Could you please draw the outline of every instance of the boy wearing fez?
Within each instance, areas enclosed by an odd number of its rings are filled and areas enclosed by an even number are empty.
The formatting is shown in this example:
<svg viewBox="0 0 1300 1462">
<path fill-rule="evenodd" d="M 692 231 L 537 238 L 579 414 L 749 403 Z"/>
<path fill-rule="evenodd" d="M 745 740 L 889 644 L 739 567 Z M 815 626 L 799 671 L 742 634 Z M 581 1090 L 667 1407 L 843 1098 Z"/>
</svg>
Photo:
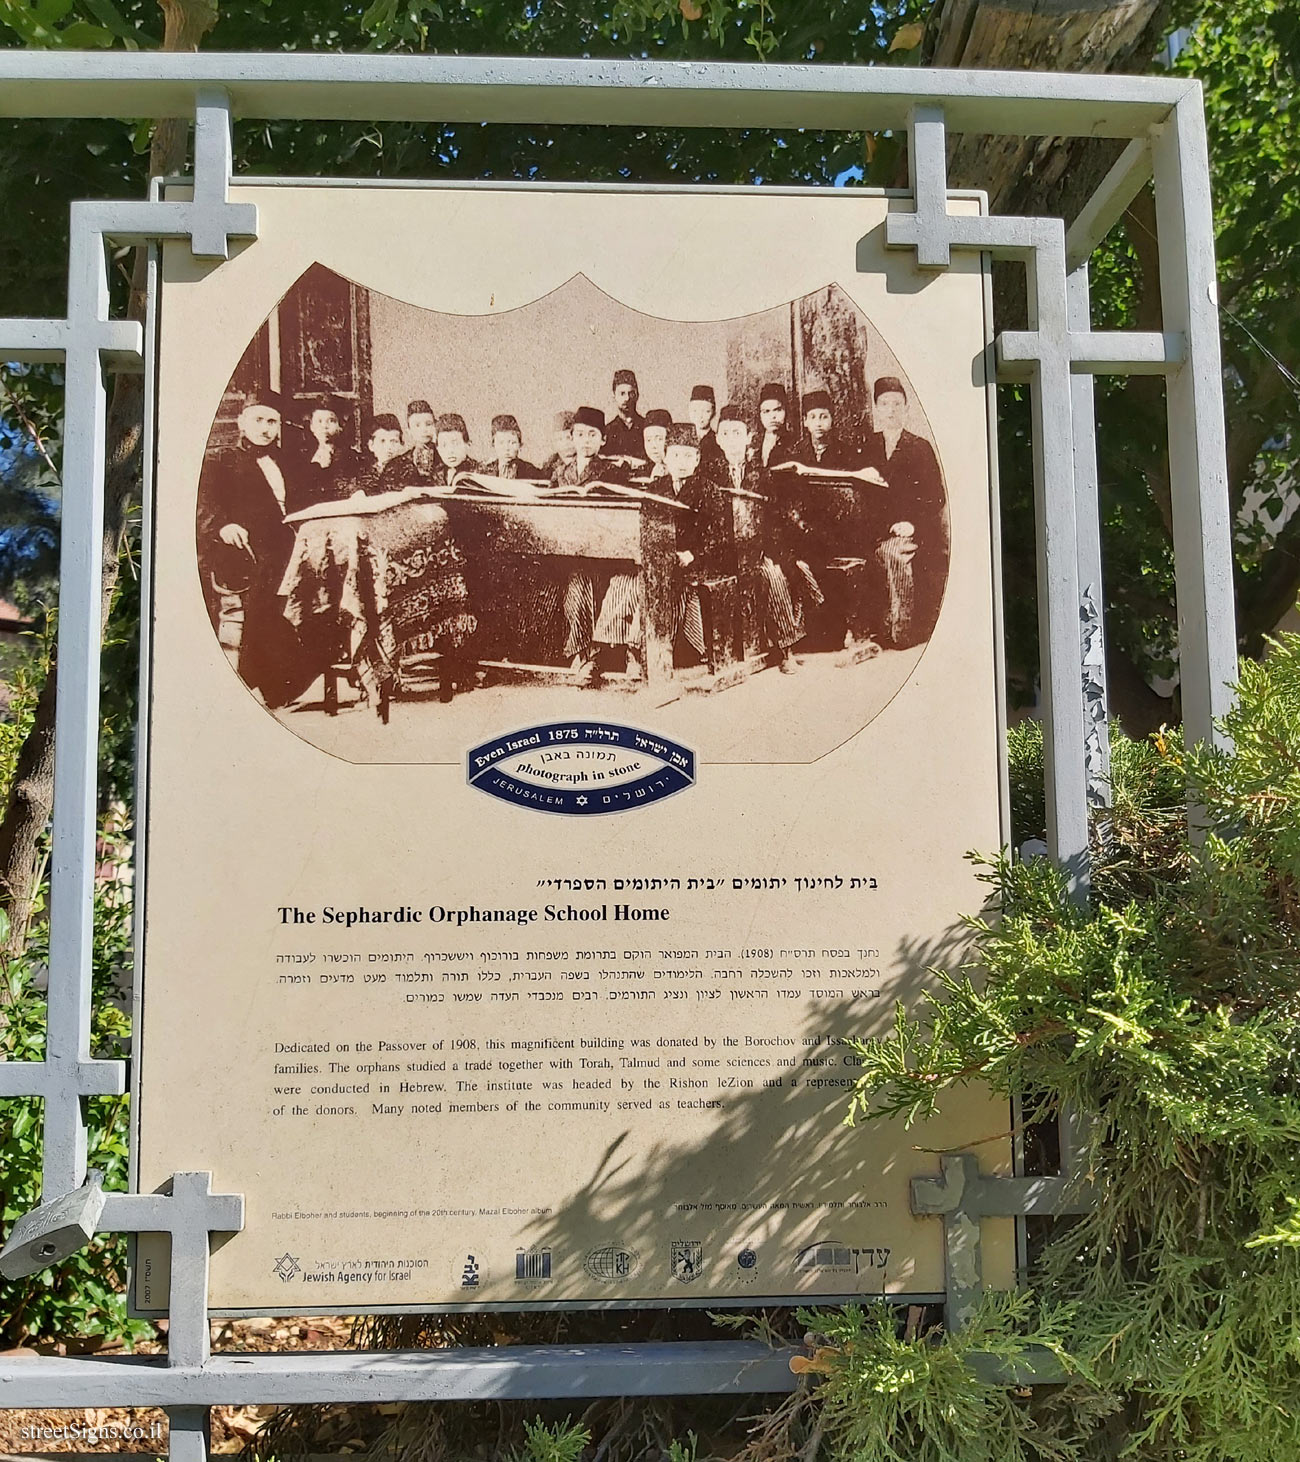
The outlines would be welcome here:
<svg viewBox="0 0 1300 1462">
<path fill-rule="evenodd" d="M 487 468 L 497 477 L 508 479 L 539 479 L 546 475 L 535 464 L 520 457 L 522 436 L 517 419 L 513 415 L 501 414 L 493 417 L 491 425 L 493 442 L 494 462 L 488 463 Z"/>
<path fill-rule="evenodd" d="M 341 441 L 343 422 L 349 413 L 346 404 L 331 396 L 321 396 L 306 402 L 306 423 L 308 438 L 303 452 L 297 456 L 286 484 L 286 513 L 293 513 L 321 503 L 344 498 L 356 489 L 365 468 L 364 459 Z"/>
<path fill-rule="evenodd" d="M 553 451 L 542 464 L 542 475 L 554 481 L 557 468 L 573 460 L 575 449 L 572 436 L 574 413 L 570 411 L 560 411 L 554 419 Z"/>
<path fill-rule="evenodd" d="M 878 570 L 873 557 L 879 540 L 873 528 L 884 478 L 873 470 L 871 482 L 825 479 L 809 476 L 800 479 L 797 497 L 791 506 L 791 516 L 801 531 L 800 556 L 810 565 L 812 577 L 823 594 L 836 637 L 846 649 L 871 644 L 872 621 L 878 614 L 872 587 Z M 803 396 L 804 433 L 791 460 L 809 467 L 855 472 L 864 466 L 861 455 L 841 440 L 835 431 L 833 403 L 828 391 L 816 390 Z"/>
<path fill-rule="evenodd" d="M 441 462 L 434 442 L 437 429 L 437 419 L 430 404 L 426 400 L 418 399 L 410 402 L 406 409 L 406 449 L 390 471 L 407 482 L 428 482 L 436 480 Z"/>
<path fill-rule="evenodd" d="M 456 413 L 445 413 L 437 418 L 437 454 L 441 463 L 434 480 L 441 486 L 454 486 L 456 476 L 461 473 L 472 473 L 480 470 L 479 463 L 469 456 L 469 435 L 463 416 Z"/>
<path fill-rule="evenodd" d="M 749 457 L 750 430 L 739 407 L 727 406 L 720 413 L 716 434 L 727 468 L 719 486 L 735 493 L 729 505 L 730 524 L 724 525 L 724 537 L 731 540 L 726 569 L 737 574 L 744 596 L 752 607 L 773 660 L 784 674 L 794 673 L 798 667 L 791 648 L 805 633 L 796 613 L 785 573 L 766 548 L 751 564 L 743 562 L 737 538 L 752 540 L 756 548 L 763 535 L 760 522 L 762 476 L 759 466 Z"/>
<path fill-rule="evenodd" d="M 775 382 L 761 386 L 759 404 L 759 424 L 760 432 L 756 455 L 762 468 L 773 467 L 792 459 L 795 448 L 794 437 L 787 427 L 788 402 L 785 388 Z"/>
<path fill-rule="evenodd" d="M 705 475 L 716 476 L 723 470 L 724 462 L 713 429 L 713 421 L 716 411 L 716 398 L 712 387 L 701 383 L 692 389 L 688 410 L 690 421 L 695 429 L 700 457 L 699 468 Z"/>
<path fill-rule="evenodd" d="M 671 421 L 670 412 L 656 408 L 646 413 L 642 435 L 642 459 L 648 465 L 636 474 L 636 482 L 652 482 L 669 474 L 664 460 L 667 434 Z"/>
<path fill-rule="evenodd" d="M 880 377 L 873 388 L 873 429 L 866 444 L 867 460 L 889 484 L 876 514 L 876 557 L 883 572 L 882 620 L 892 643 L 899 647 L 922 642 L 934 628 L 945 581 L 949 549 L 942 477 L 933 446 L 904 427 L 908 406 L 907 393 L 898 377 Z"/>
<path fill-rule="evenodd" d="M 602 646 L 620 646 L 627 652 L 630 674 L 635 668 L 635 643 L 631 637 L 639 622 L 639 609 L 634 601 L 639 582 L 636 573 L 608 573 L 596 561 L 578 558 L 567 575 L 562 590 L 556 584 L 544 598 L 560 597 L 566 630 L 563 651 L 575 680 L 581 684 L 599 683 L 597 657 Z M 604 454 L 605 416 L 593 406 L 581 406 L 572 416 L 573 458 L 556 463 L 551 476 L 554 485 L 573 489 L 578 495 L 587 496 L 593 484 L 603 482 L 626 483 L 628 470 Z M 601 609 L 597 616 L 598 590 Z"/>
<path fill-rule="evenodd" d="M 370 418 L 366 426 L 366 446 L 369 457 L 364 473 L 357 484 L 363 490 L 374 494 L 401 485 L 404 474 L 400 471 L 405 460 L 402 448 L 402 431 L 398 418 L 393 413 L 380 413 Z"/>
<path fill-rule="evenodd" d="M 234 594 L 242 599 L 243 619 L 237 666 L 241 678 L 272 710 L 287 705 L 305 690 L 313 676 L 303 665 L 300 641 L 285 614 L 285 601 L 279 590 L 296 541 L 294 525 L 286 524 L 286 480 L 280 451 L 281 403 L 279 395 L 265 390 L 247 394 L 237 422 L 239 437 L 234 448 L 205 458 L 199 482 L 197 528 L 198 552 L 214 628 L 218 623 L 220 596 Z"/>
<path fill-rule="evenodd" d="M 645 419 L 637 412 L 639 389 L 634 371 L 622 368 L 615 371 L 612 383 L 615 412 L 605 424 L 604 450 L 608 456 L 636 461 L 644 460 L 642 434 Z"/>
</svg>

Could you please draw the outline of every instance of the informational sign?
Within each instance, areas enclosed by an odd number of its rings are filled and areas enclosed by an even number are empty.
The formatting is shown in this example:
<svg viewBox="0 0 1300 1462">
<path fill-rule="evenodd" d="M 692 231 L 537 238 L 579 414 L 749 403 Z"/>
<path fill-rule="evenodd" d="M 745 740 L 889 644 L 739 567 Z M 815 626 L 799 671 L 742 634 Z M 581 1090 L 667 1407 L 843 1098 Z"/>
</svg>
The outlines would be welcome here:
<svg viewBox="0 0 1300 1462">
<path fill-rule="evenodd" d="M 934 276 L 883 246 L 888 199 L 855 189 L 804 193 L 268 185 L 234 190 L 259 208 L 259 239 L 220 265 L 165 245 L 158 322 L 144 880 L 134 1175 L 143 1192 L 181 1171 L 211 1170 L 214 1190 L 245 1195 L 247 1226 L 213 1253 L 213 1309 L 285 1313 L 472 1306 L 741 1303 L 800 1296 L 935 1295 L 944 1289 L 941 1225 L 910 1213 L 909 1179 L 938 1171 L 937 1152 L 977 1141 L 983 1165 L 1010 1170 L 1008 1112 L 976 1094 L 928 1126 L 842 1124 L 859 1063 L 851 1039 L 880 1032 L 965 953 L 961 916 L 978 912 L 986 892 L 966 854 L 1003 843 L 985 275 L 970 255 Z M 146 1236 L 137 1249 L 133 1299 L 144 1313 L 167 1308 L 165 1248 Z M 985 1277 L 1011 1278 L 1011 1226 L 985 1223 Z"/>
</svg>

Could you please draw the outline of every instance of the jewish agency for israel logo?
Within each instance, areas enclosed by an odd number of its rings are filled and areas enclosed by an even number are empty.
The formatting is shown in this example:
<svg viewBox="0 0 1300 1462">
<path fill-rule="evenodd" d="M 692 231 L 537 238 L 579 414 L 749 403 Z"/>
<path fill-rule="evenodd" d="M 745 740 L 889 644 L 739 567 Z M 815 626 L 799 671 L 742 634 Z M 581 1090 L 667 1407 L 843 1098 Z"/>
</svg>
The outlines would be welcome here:
<svg viewBox="0 0 1300 1462">
<path fill-rule="evenodd" d="M 666 737 L 611 723 L 576 720 L 530 727 L 502 735 L 471 749 L 466 760 L 470 786 L 514 805 L 562 815 L 588 815 L 626 811 L 649 805 L 690 787 L 696 779 L 695 753 Z"/>
<path fill-rule="evenodd" d="M 584 1260 L 584 1269 L 592 1279 L 605 1283 L 616 1283 L 633 1278 L 640 1268 L 640 1257 L 636 1250 L 617 1244 L 611 1244 L 594 1248 L 587 1253 Z"/>
<path fill-rule="evenodd" d="M 276 1259 L 273 1265 L 273 1272 L 285 1283 L 290 1282 L 295 1276 L 301 1272 L 301 1266 L 298 1258 L 291 1255 L 286 1251 L 283 1255 Z"/>
</svg>

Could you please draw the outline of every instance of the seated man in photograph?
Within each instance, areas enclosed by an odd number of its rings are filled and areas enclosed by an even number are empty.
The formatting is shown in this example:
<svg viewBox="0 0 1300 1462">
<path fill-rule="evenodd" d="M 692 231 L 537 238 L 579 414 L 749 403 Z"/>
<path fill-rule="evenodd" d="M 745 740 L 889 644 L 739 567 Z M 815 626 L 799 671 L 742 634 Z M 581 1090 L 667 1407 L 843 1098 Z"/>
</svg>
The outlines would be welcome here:
<svg viewBox="0 0 1300 1462">
<path fill-rule="evenodd" d="M 773 467 L 793 458 L 795 447 L 794 434 L 787 428 L 788 398 L 784 387 L 774 382 L 761 386 L 759 401 L 759 430 L 755 455 L 761 468 Z"/>
<path fill-rule="evenodd" d="M 804 633 L 785 573 L 764 542 L 765 533 L 763 473 L 749 452 L 751 432 L 739 407 L 727 406 L 721 411 L 715 434 L 726 461 L 726 473 L 719 486 L 734 494 L 730 506 L 732 542 L 729 571 L 737 574 L 742 592 L 755 617 L 761 641 L 766 644 L 773 663 L 788 675 L 799 668 L 791 649 Z"/>
<path fill-rule="evenodd" d="M 306 402 L 307 441 L 302 451 L 289 463 L 286 481 L 286 512 L 295 513 L 319 503 L 340 500 L 355 491 L 366 465 L 361 455 L 345 445 L 342 439 L 343 425 L 349 414 L 347 406 L 335 397 L 321 396 Z"/>
<path fill-rule="evenodd" d="M 520 456 L 522 445 L 522 434 L 517 420 L 513 415 L 499 414 L 493 418 L 491 423 L 494 459 L 482 467 L 486 473 L 507 479 L 526 479 L 539 480 L 547 476 L 536 465 Z"/>
<path fill-rule="evenodd" d="M 645 420 L 637 411 L 639 392 L 636 376 L 630 369 L 623 368 L 615 371 L 612 384 L 615 410 L 606 423 L 604 449 L 607 456 L 626 459 L 624 465 L 630 466 L 644 459 L 642 436 Z"/>
<path fill-rule="evenodd" d="M 313 677 L 294 629 L 287 618 L 280 586 L 294 547 L 295 529 L 285 522 L 287 483 L 280 449 L 281 401 L 277 394 L 264 390 L 247 395 L 237 421 L 238 437 L 235 447 L 206 457 L 201 471 L 198 494 L 197 549 L 211 610 L 221 595 L 239 595 L 243 619 L 236 667 L 241 678 L 269 709 L 284 707 L 302 694 Z"/>
<path fill-rule="evenodd" d="M 907 429 L 908 397 L 899 378 L 881 376 L 873 387 L 873 430 L 867 442 L 867 459 L 887 482 L 875 515 L 876 558 L 880 567 L 881 630 L 893 645 L 900 648 L 927 640 L 935 625 L 946 578 L 949 549 L 942 479 L 937 458 L 930 442 Z"/>
</svg>

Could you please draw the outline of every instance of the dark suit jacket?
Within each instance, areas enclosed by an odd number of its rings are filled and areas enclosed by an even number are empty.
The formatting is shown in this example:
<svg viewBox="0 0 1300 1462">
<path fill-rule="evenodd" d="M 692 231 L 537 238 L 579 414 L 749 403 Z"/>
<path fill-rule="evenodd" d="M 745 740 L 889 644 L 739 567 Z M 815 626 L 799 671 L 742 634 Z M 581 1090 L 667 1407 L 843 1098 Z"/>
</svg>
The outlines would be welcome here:
<svg viewBox="0 0 1300 1462">
<path fill-rule="evenodd" d="M 489 475 L 503 476 L 507 478 L 539 479 L 547 477 L 548 473 L 526 459 L 518 458 L 510 465 L 511 469 L 507 474 L 502 472 L 496 460 L 489 461 L 481 465 L 481 471 Z"/>
<path fill-rule="evenodd" d="M 223 587 L 237 592 L 254 585 L 274 595 L 292 551 L 296 530 L 284 522 L 284 512 L 257 460 L 264 455 L 276 463 L 285 479 L 286 508 L 289 512 L 291 472 L 286 472 L 278 448 L 257 449 L 241 441 L 238 446 L 206 459 L 201 470 L 198 497 L 197 531 L 200 566 Z M 253 556 L 224 543 L 219 536 L 221 528 L 232 523 L 245 527 Z"/>
<path fill-rule="evenodd" d="M 389 486 L 405 486 L 420 482 L 444 481 L 441 471 L 442 462 L 435 446 L 431 444 L 410 447 L 390 460 L 384 468 L 384 475 L 390 478 Z"/>
<path fill-rule="evenodd" d="M 870 540 L 869 518 L 872 492 L 882 491 L 859 484 L 779 473 L 773 475 L 789 483 L 787 500 L 791 517 L 801 526 L 801 551 L 796 555 L 814 563 L 847 556 L 866 556 L 875 546 Z M 791 460 L 826 469 L 857 470 L 863 463 L 861 454 L 833 433 L 826 439 L 820 459 L 809 437 L 805 435 L 796 446 Z"/>
<path fill-rule="evenodd" d="M 323 502 L 345 498 L 362 485 L 369 470 L 368 461 L 352 449 L 336 444 L 331 462 L 326 468 L 312 461 L 308 455 L 298 456 L 285 463 L 286 491 L 286 513 L 294 513 Z"/>
<path fill-rule="evenodd" d="M 566 462 L 558 462 L 552 473 L 552 482 L 561 486 L 580 486 L 594 482 L 605 481 L 622 484 L 629 480 L 628 469 L 621 464 L 613 461 L 602 453 L 588 461 L 584 469 L 579 473 L 577 457 Z"/>
<path fill-rule="evenodd" d="M 753 439 L 755 456 L 759 465 L 765 467 L 774 467 L 786 461 L 793 460 L 797 445 L 795 435 L 786 428 L 781 428 L 775 435 L 775 441 L 766 461 L 761 460 L 765 438 L 765 434 L 760 424 Z"/>
<path fill-rule="evenodd" d="M 610 456 L 625 456 L 646 460 L 643 437 L 644 418 L 634 411 L 631 423 L 627 423 L 617 414 L 610 417 L 606 425 L 604 454 Z"/>
<path fill-rule="evenodd" d="M 913 522 L 918 546 L 946 552 L 947 542 L 942 477 L 934 449 L 928 441 L 904 429 L 901 433 L 892 456 L 886 456 L 884 437 L 879 433 L 871 432 L 866 445 L 866 459 L 888 483 L 888 488 L 880 490 L 874 517 L 881 542 L 887 536 L 890 525 L 901 520 Z"/>
</svg>

